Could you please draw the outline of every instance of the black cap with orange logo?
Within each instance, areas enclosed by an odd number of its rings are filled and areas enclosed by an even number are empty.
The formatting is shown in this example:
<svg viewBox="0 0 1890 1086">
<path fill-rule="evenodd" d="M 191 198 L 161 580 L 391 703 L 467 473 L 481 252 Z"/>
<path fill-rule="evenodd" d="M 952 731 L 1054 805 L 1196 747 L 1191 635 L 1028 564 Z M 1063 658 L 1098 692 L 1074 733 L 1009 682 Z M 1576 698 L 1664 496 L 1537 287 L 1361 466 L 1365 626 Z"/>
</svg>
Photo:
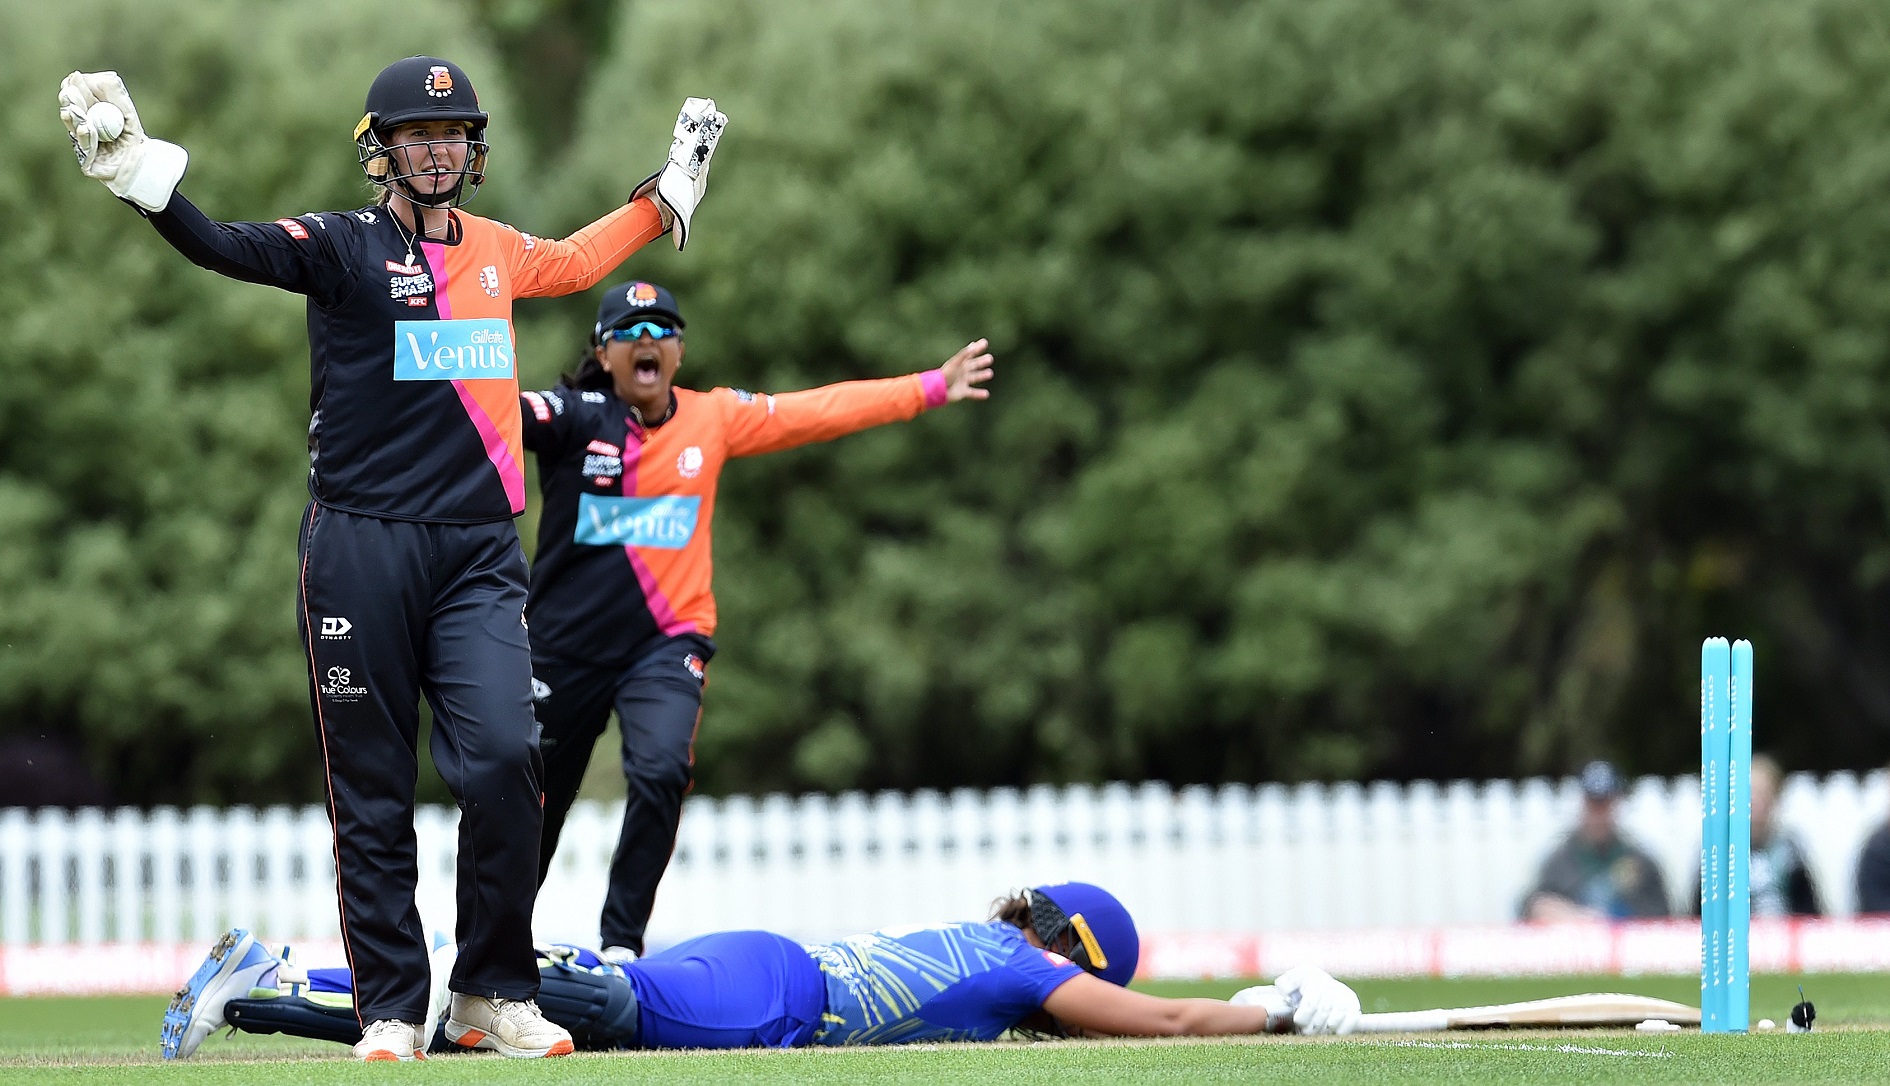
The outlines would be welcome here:
<svg viewBox="0 0 1890 1086">
<path fill-rule="evenodd" d="M 607 288 L 599 305 L 593 335 L 594 342 L 606 332 L 652 316 L 665 319 L 679 329 L 686 325 L 673 296 L 666 288 L 640 280 L 617 284 Z"/>
<path fill-rule="evenodd" d="M 367 92 L 361 129 L 383 130 L 405 123 L 424 120 L 458 120 L 476 129 L 484 127 L 489 121 L 488 114 L 482 111 L 470 80 L 459 66 L 441 58 L 426 56 L 414 56 L 391 63 L 378 74 Z"/>
</svg>

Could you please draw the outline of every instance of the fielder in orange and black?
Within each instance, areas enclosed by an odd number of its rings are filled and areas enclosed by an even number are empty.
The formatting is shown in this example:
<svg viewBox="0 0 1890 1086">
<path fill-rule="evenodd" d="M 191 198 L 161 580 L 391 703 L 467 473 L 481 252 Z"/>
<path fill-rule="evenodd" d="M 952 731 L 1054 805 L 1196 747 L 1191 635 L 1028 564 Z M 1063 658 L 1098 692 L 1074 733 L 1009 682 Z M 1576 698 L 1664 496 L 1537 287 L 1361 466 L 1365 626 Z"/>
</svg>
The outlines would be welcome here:
<svg viewBox="0 0 1890 1086">
<path fill-rule="evenodd" d="M 311 362 L 310 501 L 301 525 L 299 614 L 335 846 L 341 935 L 358 984 L 361 1060 L 413 1060 L 430 1003 L 429 951 L 414 897 L 417 877 L 414 814 L 420 696 L 433 707 L 433 760 L 460 805 L 457 959 L 448 1034 L 456 1044 L 527 1058 L 571 1052 L 571 1038 L 539 1013 L 531 925 L 541 799 L 525 624 L 526 567 L 513 521 L 526 504 L 511 315 L 515 299 L 587 290 L 646 242 L 671 231 L 679 248 L 724 118 L 703 98 L 686 102 L 668 164 L 620 206 L 566 240 L 541 239 L 459 210 L 484 180 L 487 118 L 464 71 L 439 57 L 411 57 L 387 66 L 371 84 L 355 139 L 359 162 L 382 198 L 370 206 L 257 222 L 215 222 L 176 191 L 189 159 L 182 147 L 149 138 L 116 73 L 73 73 L 60 87 L 61 114 L 84 172 L 139 209 L 166 241 L 199 267 L 306 296 Z M 173 1051 L 189 1000 L 183 992 L 166 1017 L 165 1052 Z"/>
<path fill-rule="evenodd" d="M 673 387 L 684 354 L 682 314 L 669 291 L 642 281 L 607 288 L 583 363 L 555 389 L 521 393 L 525 446 L 538 455 L 544 501 L 529 601 L 535 700 L 545 767 L 546 804 L 540 858 L 541 883 L 596 741 L 615 707 L 621 727 L 628 800 L 599 933 L 613 961 L 640 954 L 656 888 L 674 845 L 683 797 L 692 781 L 693 746 L 717 614 L 711 587 L 711 528 L 719 476 L 728 459 L 784 450 L 907 419 L 956 400 L 986 398 L 993 365 L 984 340 L 973 341 L 936 369 L 894 378 L 841 383 L 770 396 L 725 387 L 703 392 Z"/>
</svg>

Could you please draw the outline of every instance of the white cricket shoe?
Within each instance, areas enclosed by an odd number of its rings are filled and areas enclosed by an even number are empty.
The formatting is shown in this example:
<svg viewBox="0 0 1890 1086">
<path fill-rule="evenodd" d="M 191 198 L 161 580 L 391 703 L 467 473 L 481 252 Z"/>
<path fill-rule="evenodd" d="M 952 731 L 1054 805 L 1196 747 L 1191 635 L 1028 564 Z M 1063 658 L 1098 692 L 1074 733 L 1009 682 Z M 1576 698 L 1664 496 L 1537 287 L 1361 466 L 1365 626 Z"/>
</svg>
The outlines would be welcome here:
<svg viewBox="0 0 1890 1086">
<path fill-rule="evenodd" d="M 640 957 L 637 951 L 623 946 L 609 946 L 598 952 L 598 956 L 604 963 L 621 968 L 637 961 Z"/>
<path fill-rule="evenodd" d="M 494 1050 L 509 1058 L 537 1058 L 568 1055 L 575 1050 L 569 1031 L 545 1018 L 535 1001 L 491 999 L 454 992 L 445 1029 L 446 1038 L 458 1046 Z"/>
<path fill-rule="evenodd" d="M 189 1058 L 211 1033 L 226 1024 L 223 1011 L 229 999 L 249 996 L 253 988 L 274 990 L 281 959 L 262 946 L 245 929 L 232 929 L 222 936 L 190 979 L 175 994 L 166 1011 L 161 1032 L 161 1056 L 167 1060 Z"/>
<path fill-rule="evenodd" d="M 415 1024 L 389 1019 L 372 1022 L 365 1029 L 361 1040 L 353 1046 L 353 1057 L 366 1062 L 383 1062 L 424 1060 L 424 1045 L 420 1038 L 420 1027 Z"/>
</svg>

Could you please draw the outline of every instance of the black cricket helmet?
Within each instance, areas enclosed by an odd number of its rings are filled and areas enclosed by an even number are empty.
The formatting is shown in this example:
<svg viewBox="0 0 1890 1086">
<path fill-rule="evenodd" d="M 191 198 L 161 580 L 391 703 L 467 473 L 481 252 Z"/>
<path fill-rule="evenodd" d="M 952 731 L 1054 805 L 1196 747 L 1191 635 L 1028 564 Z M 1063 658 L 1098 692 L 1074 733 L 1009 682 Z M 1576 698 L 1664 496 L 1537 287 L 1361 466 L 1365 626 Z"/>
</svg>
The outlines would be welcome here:
<svg viewBox="0 0 1890 1086">
<path fill-rule="evenodd" d="M 414 56 L 391 63 L 378 74 L 368 90 L 363 117 L 354 130 L 359 161 L 370 182 L 383 188 L 398 186 L 402 194 L 415 203 L 430 206 L 458 207 L 470 200 L 484 180 L 488 148 L 484 133 L 490 117 L 481 109 L 471 81 L 459 66 L 438 57 Z M 415 173 L 402 173 L 382 136 L 396 126 L 419 121 L 458 121 L 467 128 L 467 157 L 454 185 L 433 194 L 420 194 L 411 183 Z"/>
</svg>

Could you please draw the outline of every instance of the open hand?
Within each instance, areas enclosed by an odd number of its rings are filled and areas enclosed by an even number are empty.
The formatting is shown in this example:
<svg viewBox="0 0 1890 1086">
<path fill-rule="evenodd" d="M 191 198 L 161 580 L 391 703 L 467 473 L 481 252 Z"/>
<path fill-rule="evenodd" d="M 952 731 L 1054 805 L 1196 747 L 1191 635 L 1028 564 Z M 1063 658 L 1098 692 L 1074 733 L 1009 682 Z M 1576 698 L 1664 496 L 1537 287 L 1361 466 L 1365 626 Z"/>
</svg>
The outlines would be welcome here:
<svg viewBox="0 0 1890 1086">
<path fill-rule="evenodd" d="M 981 338 L 966 345 L 939 368 L 947 384 L 947 403 L 968 399 L 988 399 L 990 390 L 979 386 L 993 377 L 993 357 L 987 350 L 989 341 Z"/>
</svg>

